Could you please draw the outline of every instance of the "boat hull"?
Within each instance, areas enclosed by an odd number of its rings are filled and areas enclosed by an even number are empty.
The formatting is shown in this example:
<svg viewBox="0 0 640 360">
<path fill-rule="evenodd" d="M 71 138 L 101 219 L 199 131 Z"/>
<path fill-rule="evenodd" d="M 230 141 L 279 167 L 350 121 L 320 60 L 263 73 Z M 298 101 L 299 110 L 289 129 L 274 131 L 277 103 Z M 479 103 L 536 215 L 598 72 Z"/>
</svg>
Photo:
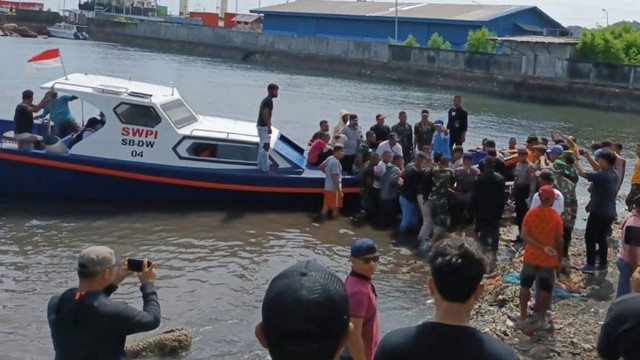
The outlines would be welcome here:
<svg viewBox="0 0 640 360">
<path fill-rule="evenodd" d="M 48 32 L 49 32 L 50 36 L 58 38 L 71 39 L 76 39 L 73 32 L 65 31 L 57 29 L 51 28 L 47 28 Z"/>
<path fill-rule="evenodd" d="M 8 149 L 0 149 L 0 193 L 13 196 L 52 197 L 141 202 L 157 201 L 206 203 L 216 206 L 299 208 L 314 210 L 321 204 L 324 179 L 317 177 L 306 177 L 299 175 L 265 175 L 256 170 L 230 172 L 144 164 L 128 161 L 117 161 L 79 156 L 41 153 L 25 153 Z M 346 197 L 345 201 L 351 208 L 358 203 L 358 178 L 346 177 L 344 182 Z"/>
</svg>

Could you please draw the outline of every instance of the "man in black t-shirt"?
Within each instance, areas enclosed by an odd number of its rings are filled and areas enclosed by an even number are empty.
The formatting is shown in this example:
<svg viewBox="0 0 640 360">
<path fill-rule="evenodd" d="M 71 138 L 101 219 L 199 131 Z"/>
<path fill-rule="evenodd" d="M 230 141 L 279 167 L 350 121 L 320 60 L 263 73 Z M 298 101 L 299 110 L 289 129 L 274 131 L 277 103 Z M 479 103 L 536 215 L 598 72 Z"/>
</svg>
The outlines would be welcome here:
<svg viewBox="0 0 640 360">
<path fill-rule="evenodd" d="M 48 95 L 45 96 L 38 105 L 34 105 L 33 102 L 34 93 L 30 90 L 25 90 L 22 94 L 22 102 L 16 106 L 14 117 L 14 135 L 18 143 L 18 150 L 29 151 L 33 150 L 35 143 L 42 140 L 42 138 L 33 134 L 34 117 L 33 113 L 39 112 L 45 106 L 49 99 Z"/>
<path fill-rule="evenodd" d="M 272 133 L 272 128 L 273 98 L 277 98 L 279 89 L 278 85 L 272 83 L 268 85 L 268 95 L 261 101 L 257 123 L 257 127 L 260 144 L 257 161 L 259 169 L 265 172 L 269 172 L 269 167 L 268 155 L 270 148 L 270 136 Z"/>
<path fill-rule="evenodd" d="M 456 95 L 453 101 L 453 107 L 450 108 L 448 112 L 448 119 L 447 128 L 450 134 L 450 146 L 452 147 L 455 145 L 462 146 L 466 139 L 466 134 L 468 126 L 468 113 L 462 106 L 462 96 Z"/>
<path fill-rule="evenodd" d="M 388 140 L 389 134 L 392 132 L 389 126 L 385 125 L 385 121 L 386 117 L 382 114 L 376 114 L 376 124 L 369 129 L 374 132 L 376 136 L 377 143 L 379 144 L 383 142 Z"/>
<path fill-rule="evenodd" d="M 469 326 L 469 320 L 475 304 L 482 294 L 483 286 L 480 284 L 486 271 L 486 262 L 477 245 L 469 240 L 446 239 L 436 243 L 429 255 L 428 261 L 431 268 L 432 276 L 428 282 L 429 289 L 435 300 L 436 312 L 434 319 L 419 325 L 393 331 L 384 336 L 377 349 L 374 360 L 420 359 L 439 360 L 518 360 L 518 355 L 511 347 Z"/>
</svg>

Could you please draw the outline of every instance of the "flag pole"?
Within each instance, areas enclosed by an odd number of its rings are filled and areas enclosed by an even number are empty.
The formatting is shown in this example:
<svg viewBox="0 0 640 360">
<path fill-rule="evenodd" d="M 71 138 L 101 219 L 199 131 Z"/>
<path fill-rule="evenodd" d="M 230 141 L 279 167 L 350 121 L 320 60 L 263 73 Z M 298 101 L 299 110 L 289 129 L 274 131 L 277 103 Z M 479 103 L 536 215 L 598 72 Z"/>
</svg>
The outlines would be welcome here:
<svg viewBox="0 0 640 360">
<path fill-rule="evenodd" d="M 62 66 L 65 77 L 65 80 L 68 80 L 68 78 L 65 66 L 63 60 L 61 53 L 60 54 L 60 58 L 61 66 Z"/>
</svg>

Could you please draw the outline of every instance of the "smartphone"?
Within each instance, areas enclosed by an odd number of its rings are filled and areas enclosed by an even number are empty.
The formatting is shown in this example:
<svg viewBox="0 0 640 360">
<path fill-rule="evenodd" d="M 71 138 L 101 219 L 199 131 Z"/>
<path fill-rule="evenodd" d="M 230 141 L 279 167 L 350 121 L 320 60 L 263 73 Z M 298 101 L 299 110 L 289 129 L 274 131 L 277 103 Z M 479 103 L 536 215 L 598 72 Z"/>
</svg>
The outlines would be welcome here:
<svg viewBox="0 0 640 360">
<path fill-rule="evenodd" d="M 634 246 L 640 246 L 640 227 L 634 226 L 625 226 L 624 240 L 625 244 L 631 245 Z"/>
<path fill-rule="evenodd" d="M 128 259 L 127 262 L 127 266 L 128 270 L 135 272 L 142 272 L 143 268 L 143 260 L 135 259 Z M 152 263 L 151 261 L 147 260 L 147 263 L 149 267 L 153 264 Z"/>
</svg>

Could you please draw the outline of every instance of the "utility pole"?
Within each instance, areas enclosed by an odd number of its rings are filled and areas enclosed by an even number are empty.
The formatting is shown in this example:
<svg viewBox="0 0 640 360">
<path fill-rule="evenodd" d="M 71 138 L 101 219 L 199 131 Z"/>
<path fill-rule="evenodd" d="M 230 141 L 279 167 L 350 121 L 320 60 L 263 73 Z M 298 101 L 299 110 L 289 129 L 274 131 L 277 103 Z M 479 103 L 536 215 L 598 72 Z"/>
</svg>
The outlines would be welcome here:
<svg viewBox="0 0 640 360">
<path fill-rule="evenodd" d="M 609 26 L 609 15 L 607 10 L 603 8 L 602 10 L 606 15 L 606 24 L 608 28 Z"/>
<path fill-rule="evenodd" d="M 398 0 L 395 0 L 395 42 L 397 45 L 398 41 Z"/>
</svg>

